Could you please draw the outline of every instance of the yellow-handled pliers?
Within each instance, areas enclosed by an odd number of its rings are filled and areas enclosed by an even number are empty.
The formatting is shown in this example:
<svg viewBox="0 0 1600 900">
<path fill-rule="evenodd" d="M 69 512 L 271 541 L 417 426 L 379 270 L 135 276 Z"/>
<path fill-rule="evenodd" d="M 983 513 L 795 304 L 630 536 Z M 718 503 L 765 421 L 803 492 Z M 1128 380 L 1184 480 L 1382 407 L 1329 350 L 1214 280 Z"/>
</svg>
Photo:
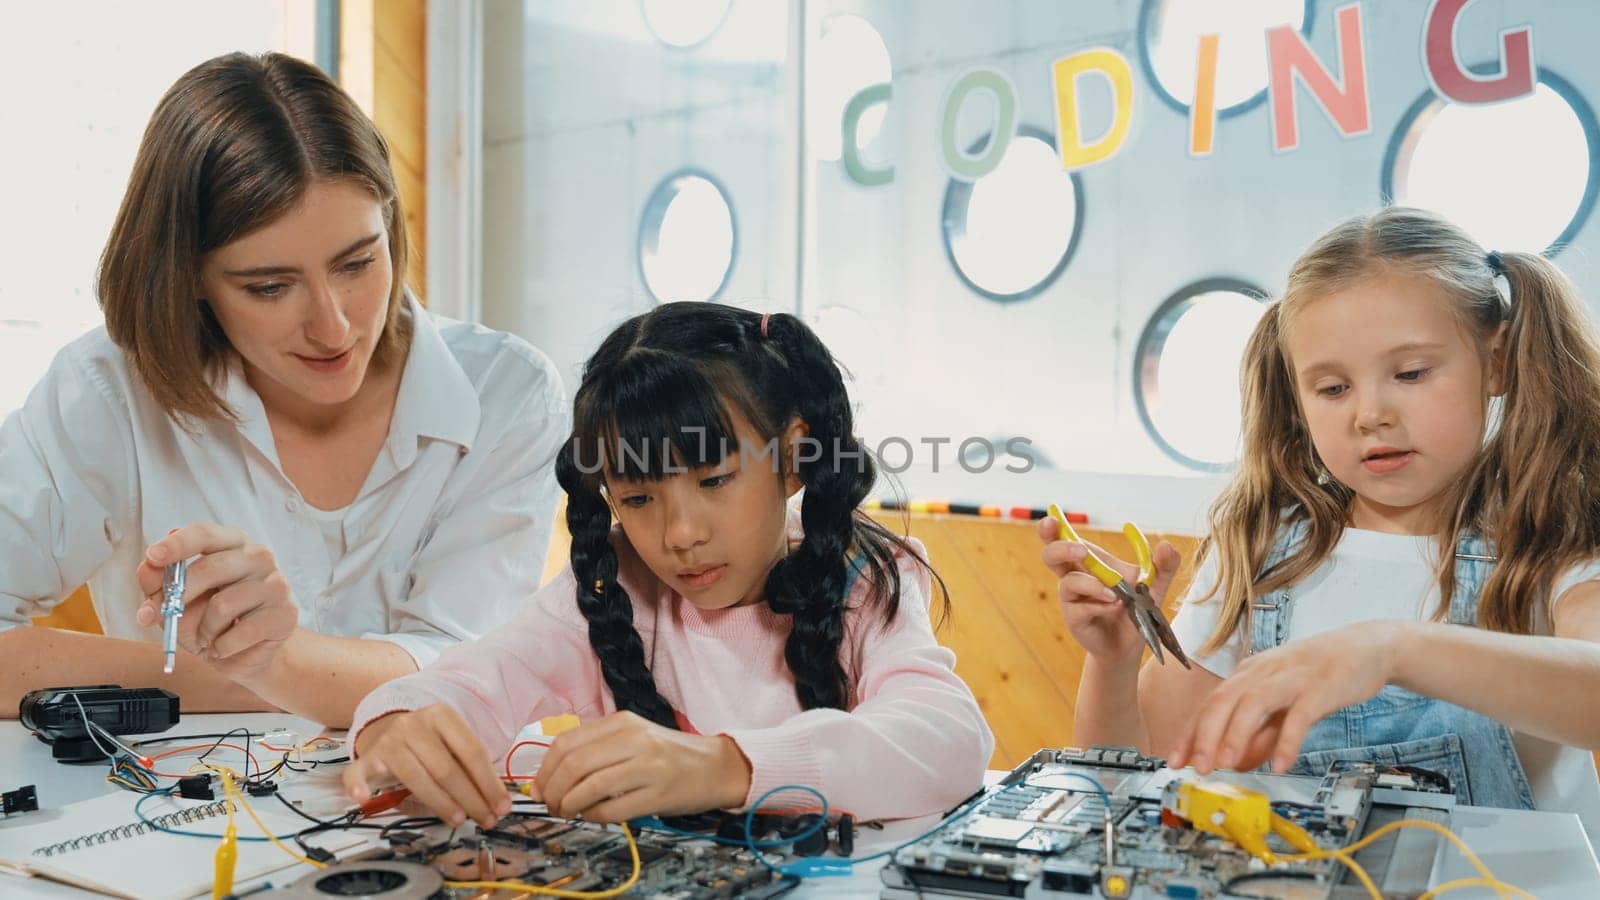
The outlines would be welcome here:
<svg viewBox="0 0 1600 900">
<path fill-rule="evenodd" d="M 1154 573 L 1153 555 L 1148 540 L 1138 526 L 1130 522 L 1123 525 L 1123 532 L 1135 550 L 1140 571 L 1137 582 L 1132 584 L 1099 558 L 1077 534 L 1057 505 L 1051 503 L 1047 512 L 1058 524 L 1058 539 L 1084 543 L 1087 552 L 1083 564 L 1086 570 L 1115 594 L 1122 602 L 1128 615 L 1159 663 L 1164 664 L 1163 644 L 1187 670 L 1192 666 L 1159 606 L 1150 594 L 1149 585 Z"/>
</svg>

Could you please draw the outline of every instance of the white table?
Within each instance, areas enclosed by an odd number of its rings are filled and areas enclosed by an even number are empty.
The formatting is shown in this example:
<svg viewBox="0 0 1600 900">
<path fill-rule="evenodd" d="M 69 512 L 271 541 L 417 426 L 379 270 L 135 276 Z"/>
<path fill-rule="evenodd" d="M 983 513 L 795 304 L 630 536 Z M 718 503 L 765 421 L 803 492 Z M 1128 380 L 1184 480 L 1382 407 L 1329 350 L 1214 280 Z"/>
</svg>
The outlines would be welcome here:
<svg viewBox="0 0 1600 900">
<path fill-rule="evenodd" d="M 1600 866 L 1576 815 L 1459 807 L 1452 815 L 1452 828 L 1477 852 L 1496 875 L 1544 900 L 1592 900 L 1600 896 Z M 11 790 L 24 784 L 36 784 L 41 811 L 0 820 L 0 828 L 26 825 L 66 804 L 118 790 L 104 780 L 105 766 L 67 766 L 52 761 L 49 748 L 25 731 L 15 720 L 0 721 L 0 790 Z M 284 729 L 308 739 L 322 731 L 311 723 L 288 714 L 186 715 L 170 734 L 218 733 L 242 726 L 256 733 Z M 326 767 L 298 778 L 284 791 L 314 815 L 334 815 L 348 804 L 339 792 L 338 767 Z M 812 898 L 877 897 L 879 864 L 868 864 L 848 877 L 808 881 L 789 896 L 801 900 Z M 877 852 L 920 833 L 936 823 L 932 817 L 891 824 L 882 831 L 864 829 L 858 832 L 857 855 Z M 47 881 L 0 875 L 0 895 L 9 898 L 83 898 L 95 895 Z M 1467 862 L 1452 852 L 1446 852 L 1435 869 L 1433 885 L 1473 874 Z M 1451 900 L 1494 897 L 1491 891 L 1469 889 L 1451 892 Z M 213 848 L 198 841 L 193 865 L 209 866 Z M 285 884 L 311 870 L 302 865 L 273 877 L 275 884 Z"/>
</svg>

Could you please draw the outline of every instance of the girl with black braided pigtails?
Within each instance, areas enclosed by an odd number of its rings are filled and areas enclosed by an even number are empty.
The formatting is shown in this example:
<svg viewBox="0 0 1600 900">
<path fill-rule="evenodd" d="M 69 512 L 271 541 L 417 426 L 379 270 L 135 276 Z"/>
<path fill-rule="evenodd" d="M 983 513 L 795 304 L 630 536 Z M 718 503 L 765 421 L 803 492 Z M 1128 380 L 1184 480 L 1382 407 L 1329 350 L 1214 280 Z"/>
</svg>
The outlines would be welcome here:
<svg viewBox="0 0 1600 900">
<path fill-rule="evenodd" d="M 552 812 L 603 821 L 746 806 L 780 784 L 810 785 L 859 819 L 904 817 L 946 810 L 978 787 L 994 742 L 970 691 L 953 671 L 954 656 L 933 637 L 929 608 L 934 576 L 918 541 L 895 536 L 859 510 L 877 474 L 854 432 L 851 405 L 838 367 L 815 333 L 792 315 L 762 315 L 718 304 L 668 304 L 620 325 L 589 360 L 576 396 L 573 433 L 556 462 L 572 540 L 569 570 L 535 595 L 523 617 L 493 636 L 444 656 L 436 666 L 378 689 L 357 710 L 348 786 L 356 797 L 384 780 L 399 779 L 446 820 L 490 822 L 510 801 L 486 762 L 504 752 L 525 722 L 573 711 L 584 723 L 556 739 L 534 783 Z"/>
</svg>

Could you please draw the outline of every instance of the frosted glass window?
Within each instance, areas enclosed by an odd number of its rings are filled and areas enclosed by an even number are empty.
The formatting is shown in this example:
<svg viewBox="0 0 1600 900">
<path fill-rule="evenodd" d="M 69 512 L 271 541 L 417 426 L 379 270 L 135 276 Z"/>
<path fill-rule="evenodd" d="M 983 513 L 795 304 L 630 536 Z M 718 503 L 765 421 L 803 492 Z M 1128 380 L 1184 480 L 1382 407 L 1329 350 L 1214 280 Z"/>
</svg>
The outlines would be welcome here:
<svg viewBox="0 0 1600 900">
<path fill-rule="evenodd" d="M 1463 227 L 1488 249 L 1539 252 L 1550 250 L 1576 230 L 1593 199 L 1590 144 L 1595 138 L 1593 118 L 1548 83 L 1540 83 L 1530 96 L 1494 105 L 1470 106 L 1436 100 L 1423 107 L 1400 136 L 1391 174 L 1395 203 L 1432 209 Z"/>
<path fill-rule="evenodd" d="M 1141 417 L 1152 436 L 1168 455 L 1189 467 L 1202 470 L 1220 470 L 1230 465 L 1237 455 L 1240 425 L 1240 362 L 1249 337 L 1265 308 L 1252 288 L 1199 284 L 1181 291 L 1159 309 L 1146 328 L 1139 345 L 1136 397 Z"/>
<path fill-rule="evenodd" d="M 1063 168 L 1051 142 L 1031 134 L 1019 134 L 1012 142 L 998 168 L 971 184 L 952 180 L 948 189 L 943 223 L 948 251 L 961 276 L 983 295 L 1002 302 L 1026 299 L 1044 288 L 1064 268 L 1078 230 L 1081 205 L 1077 180 Z"/>
<path fill-rule="evenodd" d="M 731 0 L 642 0 L 642 12 L 647 26 L 656 37 L 668 46 L 686 49 L 701 44 L 713 35 L 723 23 L 729 11 Z"/>
<path fill-rule="evenodd" d="M 647 289 L 659 302 L 714 299 L 725 283 L 733 263 L 735 240 L 733 213 L 728 199 L 719 186 L 703 174 L 681 173 L 666 179 L 655 191 L 645 210 L 640 231 L 640 267 Z"/>
<path fill-rule="evenodd" d="M 841 157 L 843 112 L 850 99 L 866 87 L 890 81 L 892 73 L 889 53 L 880 34 L 868 21 L 856 15 L 840 14 L 824 20 L 816 51 L 807 68 L 808 133 L 815 156 L 823 161 L 835 161 Z M 887 105 L 879 103 L 864 110 L 857 125 L 856 138 L 860 147 L 869 146 L 882 130 Z"/>
</svg>

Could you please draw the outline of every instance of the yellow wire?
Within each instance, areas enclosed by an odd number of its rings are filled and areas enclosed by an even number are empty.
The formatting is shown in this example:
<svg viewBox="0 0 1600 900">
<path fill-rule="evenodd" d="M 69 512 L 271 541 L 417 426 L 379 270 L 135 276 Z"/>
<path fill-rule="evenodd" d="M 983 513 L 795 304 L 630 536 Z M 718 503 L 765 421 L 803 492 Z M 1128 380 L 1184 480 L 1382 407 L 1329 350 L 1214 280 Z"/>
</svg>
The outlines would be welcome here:
<svg viewBox="0 0 1600 900">
<path fill-rule="evenodd" d="M 225 795 L 228 799 L 237 801 L 268 840 L 284 852 L 299 861 L 316 868 L 324 868 L 326 864 L 300 854 L 282 842 L 262 821 L 242 793 L 233 782 L 231 770 L 207 763 L 206 766 L 217 771 L 223 784 Z M 232 815 L 232 803 L 229 807 L 230 819 Z"/>
<path fill-rule="evenodd" d="M 1392 832 L 1409 827 L 1420 827 L 1434 832 L 1445 838 L 1457 848 L 1482 877 L 1478 880 L 1503 897 L 1507 890 L 1516 896 L 1534 900 L 1531 894 L 1497 879 L 1476 854 L 1457 835 L 1436 823 L 1417 819 L 1404 819 L 1386 824 L 1363 838 L 1336 851 L 1326 851 L 1280 856 L 1281 861 L 1297 861 L 1333 857 L 1335 853 L 1353 854 Z"/>
<path fill-rule="evenodd" d="M 1271 813 L 1271 830 L 1292 846 L 1308 854 L 1319 854 L 1339 861 L 1353 873 L 1374 900 L 1382 900 L 1381 893 L 1364 868 L 1354 861 L 1347 851 L 1342 849 L 1324 850 L 1318 846 L 1314 838 L 1296 823 L 1275 813 Z M 1263 836 L 1258 847 L 1244 847 L 1248 852 L 1270 865 L 1284 859 L 1267 848 Z"/>
<path fill-rule="evenodd" d="M 133 791 L 140 792 L 150 792 L 148 786 L 128 781 L 118 776 L 109 775 L 105 776 L 107 781 Z"/>
<path fill-rule="evenodd" d="M 1382 900 L 1382 894 L 1367 872 L 1344 850 L 1328 851 L 1326 855 L 1338 861 L 1347 867 L 1357 878 L 1366 889 L 1373 900 Z"/>
<path fill-rule="evenodd" d="M 143 771 L 122 761 L 115 762 L 105 777 L 107 781 L 125 788 L 139 792 L 148 792 L 154 790 L 157 786 Z"/>
<path fill-rule="evenodd" d="M 214 877 L 212 889 L 213 900 L 221 900 L 232 893 L 237 855 L 237 834 L 234 805 L 230 802 L 224 802 L 227 814 L 225 831 L 214 858 Z M 224 773 L 225 801 L 231 782 Z"/>
<path fill-rule="evenodd" d="M 621 829 L 627 841 L 632 861 L 632 871 L 628 880 L 619 886 L 602 891 L 571 891 L 512 882 L 492 881 L 445 881 L 445 886 L 451 888 L 492 888 L 524 894 L 551 896 L 581 900 L 596 900 L 618 896 L 633 888 L 641 876 L 642 866 L 639 850 L 632 832 L 626 824 L 622 824 Z"/>
<path fill-rule="evenodd" d="M 1439 895 L 1457 889 L 1478 886 L 1487 887 L 1494 890 L 1502 896 L 1500 882 L 1482 878 L 1463 878 L 1450 881 L 1433 888 L 1418 896 L 1417 900 L 1431 900 Z"/>
</svg>

